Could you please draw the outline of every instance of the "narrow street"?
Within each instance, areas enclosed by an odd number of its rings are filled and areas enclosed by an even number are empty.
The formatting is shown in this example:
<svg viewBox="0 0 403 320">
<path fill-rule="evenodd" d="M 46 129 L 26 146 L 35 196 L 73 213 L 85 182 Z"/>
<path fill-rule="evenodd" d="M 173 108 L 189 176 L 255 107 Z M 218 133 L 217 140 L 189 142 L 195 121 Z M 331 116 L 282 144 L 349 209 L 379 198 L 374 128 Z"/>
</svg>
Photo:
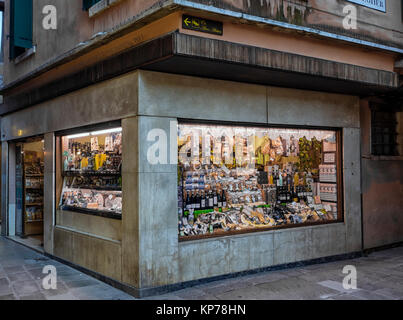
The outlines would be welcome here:
<svg viewBox="0 0 403 320">
<path fill-rule="evenodd" d="M 214 300 L 218 299 L 241 300 L 255 299 L 259 300 L 286 299 L 304 299 L 315 300 L 320 299 L 343 300 L 366 300 L 403 299 L 403 246 L 373 253 L 366 257 L 277 271 L 262 273 L 209 283 L 158 296 L 149 297 L 145 299 L 178 300 Z M 40 300 L 130 300 L 135 299 L 127 294 L 76 270 L 39 254 L 25 247 L 15 243 L 5 238 L 0 238 L 0 300 L 20 299 L 25 300 L 31 299 Z M 42 288 L 43 267 L 47 265 L 54 265 L 57 270 L 58 281 L 56 290 L 46 290 Z M 341 284 L 345 275 L 341 272 L 346 265 L 356 266 L 357 272 L 357 289 L 345 290 Z"/>
<path fill-rule="evenodd" d="M 3 237 L 0 237 L 0 300 L 123 300 L 134 299 L 133 297 L 102 282 L 94 278 L 80 272 L 70 267 L 48 258 L 32 250 Z M 46 275 L 42 273 L 43 269 L 47 265 L 52 265 L 56 267 L 57 273 L 57 290 L 44 290 L 42 284 L 42 280 Z"/>
</svg>

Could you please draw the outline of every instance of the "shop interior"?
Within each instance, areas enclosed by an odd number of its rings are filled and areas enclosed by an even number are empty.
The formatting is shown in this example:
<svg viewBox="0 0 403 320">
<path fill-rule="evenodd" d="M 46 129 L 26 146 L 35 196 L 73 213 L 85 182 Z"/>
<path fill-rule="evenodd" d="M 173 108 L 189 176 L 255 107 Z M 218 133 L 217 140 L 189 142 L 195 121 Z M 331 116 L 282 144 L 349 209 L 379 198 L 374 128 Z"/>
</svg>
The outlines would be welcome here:
<svg viewBox="0 0 403 320">
<path fill-rule="evenodd" d="M 43 234 L 44 182 L 44 143 L 43 138 L 36 138 L 17 143 L 15 147 L 16 148 L 15 185 L 16 206 L 15 225 L 15 234 L 21 241 L 30 246 L 43 248 Z"/>
<path fill-rule="evenodd" d="M 0 204 L 2 203 L 1 198 L 2 194 L 1 190 L 2 192 L 2 186 L 0 182 Z M 2 215 L 0 210 L 0 229 L 1 231 L 2 219 Z M 2 157 L 2 148 L 0 148 L 0 160 Z M 0 166 L 0 178 L 1 176 L 1 164 Z M 1 206 L 0 209 L 1 211 Z"/>
</svg>

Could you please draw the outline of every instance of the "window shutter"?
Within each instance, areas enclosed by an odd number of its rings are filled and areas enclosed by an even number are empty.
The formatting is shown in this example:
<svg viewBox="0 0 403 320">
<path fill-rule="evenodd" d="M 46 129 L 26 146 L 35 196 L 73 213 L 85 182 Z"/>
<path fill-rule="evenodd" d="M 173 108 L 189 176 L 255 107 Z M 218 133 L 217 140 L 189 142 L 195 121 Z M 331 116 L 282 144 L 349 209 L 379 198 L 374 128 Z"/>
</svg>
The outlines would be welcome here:
<svg viewBox="0 0 403 320">
<path fill-rule="evenodd" d="M 12 29 L 12 41 L 14 46 L 24 48 L 32 48 L 33 20 L 33 0 L 12 0 L 11 17 L 12 26 L 11 31 Z"/>
</svg>

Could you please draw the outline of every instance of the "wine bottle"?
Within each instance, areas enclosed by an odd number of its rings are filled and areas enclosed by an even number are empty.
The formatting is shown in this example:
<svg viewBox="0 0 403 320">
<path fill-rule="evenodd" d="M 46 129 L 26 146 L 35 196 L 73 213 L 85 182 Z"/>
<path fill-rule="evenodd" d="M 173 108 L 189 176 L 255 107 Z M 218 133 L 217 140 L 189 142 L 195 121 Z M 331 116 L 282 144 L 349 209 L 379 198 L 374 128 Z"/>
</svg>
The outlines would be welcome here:
<svg viewBox="0 0 403 320">
<path fill-rule="evenodd" d="M 200 210 L 201 205 L 200 201 L 201 203 L 201 199 L 199 193 L 199 192 L 196 191 L 195 202 L 195 210 Z"/>
<path fill-rule="evenodd" d="M 221 192 L 218 192 L 217 199 L 217 204 L 218 208 L 222 208 L 223 206 L 221 194 Z"/>
<path fill-rule="evenodd" d="M 225 193 L 225 192 L 223 189 L 222 196 L 222 207 L 225 208 L 227 207 L 227 201 Z"/>
<path fill-rule="evenodd" d="M 191 208 L 191 201 L 190 192 L 187 192 L 185 206 L 186 206 L 186 210 L 189 211 Z"/>
<path fill-rule="evenodd" d="M 206 208 L 206 201 L 205 192 L 203 191 L 200 198 L 200 208 L 201 210 L 205 210 Z"/>
<path fill-rule="evenodd" d="M 281 171 L 279 174 L 278 182 L 278 186 L 282 187 L 283 185 L 283 177 Z"/>
<path fill-rule="evenodd" d="M 293 182 L 291 175 L 289 171 L 287 169 L 287 177 L 286 175 L 287 183 L 288 191 L 290 191 L 291 193 L 292 187 L 292 180 Z"/>
<path fill-rule="evenodd" d="M 191 194 L 191 197 L 190 201 L 191 205 L 191 209 L 193 209 L 194 211 L 195 207 L 195 199 L 194 190 Z"/>
<path fill-rule="evenodd" d="M 299 184 L 299 177 L 298 172 L 295 172 L 294 179 L 294 186 L 298 186 Z"/>
<path fill-rule="evenodd" d="M 214 207 L 214 200 L 213 195 L 211 190 L 209 190 L 208 197 L 208 209 L 213 209 Z"/>
<path fill-rule="evenodd" d="M 269 180 L 269 185 L 273 185 L 274 183 L 273 179 L 273 175 L 271 174 L 270 173 Z"/>
</svg>

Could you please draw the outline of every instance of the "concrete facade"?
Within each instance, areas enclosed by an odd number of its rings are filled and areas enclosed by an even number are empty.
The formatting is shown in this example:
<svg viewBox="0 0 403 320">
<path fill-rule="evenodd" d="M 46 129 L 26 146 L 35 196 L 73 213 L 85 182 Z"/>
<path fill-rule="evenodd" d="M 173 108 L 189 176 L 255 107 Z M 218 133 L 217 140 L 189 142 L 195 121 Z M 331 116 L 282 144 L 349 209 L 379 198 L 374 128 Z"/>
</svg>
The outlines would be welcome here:
<svg viewBox="0 0 403 320">
<path fill-rule="evenodd" d="M 14 113 L 2 118 L 3 145 L 11 145 L 14 139 L 36 135 L 45 134 L 45 179 L 47 186 L 45 191 L 45 251 L 58 257 L 139 289 L 150 288 L 299 261 L 361 251 L 360 162 L 358 153 L 360 142 L 359 97 L 262 86 L 145 71 L 136 71 L 32 107 L 28 110 Z M 344 223 L 263 232 L 178 243 L 177 218 L 177 165 L 151 165 L 147 162 L 146 151 L 153 142 L 147 142 L 147 134 L 151 128 L 159 128 L 169 132 L 179 119 L 192 119 L 263 124 L 284 124 L 343 128 Z M 58 195 L 53 192 L 53 186 L 57 181 L 57 171 L 53 166 L 55 154 L 54 132 L 61 130 L 108 121 L 122 119 L 123 137 L 123 212 L 121 221 L 72 213 L 60 213 L 56 209 Z M 173 137 L 168 136 L 172 150 L 176 150 L 176 130 Z"/>
<path fill-rule="evenodd" d="M 403 161 L 402 152 L 400 149 L 400 156 L 375 156 L 371 155 L 371 113 L 368 100 L 362 100 L 360 104 L 360 114 L 362 126 L 361 138 L 362 160 L 362 178 L 363 210 L 364 214 L 363 219 L 364 248 L 368 249 L 387 245 L 403 241 L 403 217 L 402 213 L 403 201 Z M 399 127 L 398 143 L 401 149 L 403 145 L 403 137 L 401 134 L 401 126 L 403 118 L 402 112 L 397 112 Z"/>
</svg>

